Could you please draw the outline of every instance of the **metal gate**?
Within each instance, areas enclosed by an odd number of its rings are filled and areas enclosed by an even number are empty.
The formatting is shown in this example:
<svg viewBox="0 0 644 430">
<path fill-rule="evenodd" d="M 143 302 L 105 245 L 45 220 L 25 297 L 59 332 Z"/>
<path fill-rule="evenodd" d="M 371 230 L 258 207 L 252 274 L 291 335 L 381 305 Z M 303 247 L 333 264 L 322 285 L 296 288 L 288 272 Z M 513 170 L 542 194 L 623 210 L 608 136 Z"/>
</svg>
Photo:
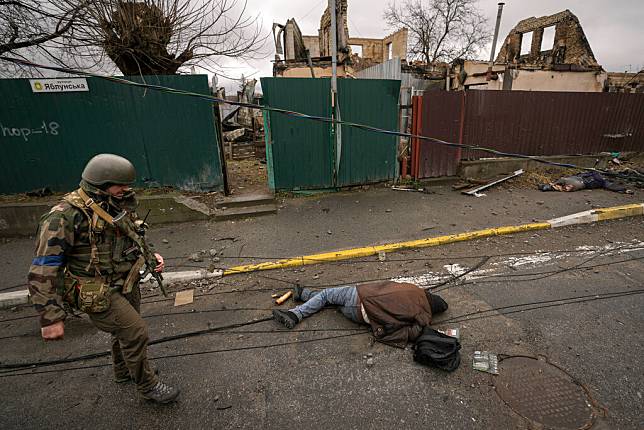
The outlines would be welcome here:
<svg viewBox="0 0 644 430">
<path fill-rule="evenodd" d="M 267 144 L 267 161 L 269 169 L 269 185 L 278 190 L 321 189 L 371 183 L 395 178 L 396 172 L 397 137 L 359 129 L 345 125 L 340 126 L 341 144 L 338 154 L 332 127 L 329 123 L 290 116 L 274 112 L 265 112 Z M 338 103 L 341 120 L 369 125 L 395 131 L 398 127 L 398 100 L 401 82 L 393 80 L 366 80 L 338 79 Z M 331 84 L 329 78 L 261 78 L 265 105 L 322 117 L 331 117 Z M 339 166 L 336 172 L 336 157 L 339 158 Z"/>
</svg>

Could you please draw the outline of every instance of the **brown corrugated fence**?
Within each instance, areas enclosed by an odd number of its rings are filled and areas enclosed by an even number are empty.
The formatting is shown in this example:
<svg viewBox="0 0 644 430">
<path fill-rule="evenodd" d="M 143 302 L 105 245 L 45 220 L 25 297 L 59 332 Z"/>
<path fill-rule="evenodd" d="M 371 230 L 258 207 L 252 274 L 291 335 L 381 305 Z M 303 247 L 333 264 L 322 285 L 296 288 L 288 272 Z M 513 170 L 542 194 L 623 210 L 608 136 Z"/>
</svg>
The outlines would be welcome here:
<svg viewBox="0 0 644 430">
<path fill-rule="evenodd" d="M 563 155 L 590 154 L 602 152 L 644 151 L 644 94 L 505 91 L 472 90 L 464 92 L 429 91 L 423 96 L 419 130 L 423 135 L 453 142 L 486 147 L 505 152 L 529 155 Z M 455 157 L 455 150 L 421 140 L 420 147 L 414 152 L 421 156 L 415 176 L 421 178 L 454 174 L 451 164 Z M 481 151 L 462 150 L 460 159 L 469 160 L 495 156 Z M 446 169 L 446 159 L 449 165 Z"/>
</svg>

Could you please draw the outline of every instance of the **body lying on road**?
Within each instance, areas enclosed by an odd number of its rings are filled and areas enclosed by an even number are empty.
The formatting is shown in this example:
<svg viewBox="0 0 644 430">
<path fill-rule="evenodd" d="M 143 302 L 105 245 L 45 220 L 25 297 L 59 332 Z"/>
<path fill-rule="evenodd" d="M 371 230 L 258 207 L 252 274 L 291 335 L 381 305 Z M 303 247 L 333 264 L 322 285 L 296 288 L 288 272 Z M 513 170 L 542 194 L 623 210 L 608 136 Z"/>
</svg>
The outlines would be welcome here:
<svg viewBox="0 0 644 430">
<path fill-rule="evenodd" d="M 431 324 L 433 315 L 443 312 L 449 307 L 441 297 L 412 284 L 389 281 L 381 281 L 355 285 L 349 285 L 317 291 L 297 286 L 294 292 L 294 299 L 305 303 L 287 311 L 274 309 L 273 314 L 275 320 L 291 329 L 305 318 L 311 316 L 327 305 L 338 305 L 344 316 L 355 322 L 370 325 L 375 339 L 383 343 L 402 348 L 416 340 L 426 326 Z"/>
</svg>

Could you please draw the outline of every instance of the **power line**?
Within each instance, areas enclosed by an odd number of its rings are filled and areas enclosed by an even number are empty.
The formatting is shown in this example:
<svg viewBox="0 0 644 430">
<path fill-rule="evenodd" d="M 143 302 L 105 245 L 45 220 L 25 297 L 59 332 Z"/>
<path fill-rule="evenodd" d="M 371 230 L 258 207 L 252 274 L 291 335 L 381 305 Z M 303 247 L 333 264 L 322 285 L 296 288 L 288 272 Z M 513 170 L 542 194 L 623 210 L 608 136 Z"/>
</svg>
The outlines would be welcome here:
<svg viewBox="0 0 644 430">
<path fill-rule="evenodd" d="M 493 308 L 487 310 L 474 312 L 435 322 L 435 326 L 450 323 L 461 322 L 506 315 L 515 313 L 560 306 L 584 303 L 592 301 L 605 300 L 643 294 L 644 289 L 638 289 L 609 293 L 578 296 L 542 301 L 536 301 Z M 15 373 L 23 371 L 27 367 L 42 367 L 91 359 L 86 357 L 97 358 L 109 355 L 109 352 L 46 362 L 36 362 L 32 363 L 0 365 L 0 369 L 10 369 L 0 372 L 0 378 L 16 376 L 26 376 L 40 374 L 110 366 L 110 364 L 85 366 L 42 371 Z M 260 349 L 315 342 L 361 335 L 369 333 L 366 329 L 355 333 L 301 340 L 260 345 L 199 351 L 184 353 L 170 354 L 151 358 L 151 360 L 159 360 L 171 358 L 181 358 L 209 354 Z M 215 330 L 201 330 L 200 334 Z"/>
<path fill-rule="evenodd" d="M 228 104 L 282 114 L 293 117 L 318 121 L 326 123 L 337 124 L 372 132 L 402 137 L 413 138 L 448 147 L 475 150 L 503 156 L 527 159 L 544 164 L 581 170 L 602 172 L 598 169 L 578 166 L 572 164 L 555 162 L 535 156 L 504 152 L 489 148 L 446 141 L 430 137 L 397 131 L 388 130 L 372 126 L 326 117 L 310 115 L 295 111 L 250 103 L 225 100 L 214 96 L 150 84 L 135 82 L 122 78 L 100 75 L 84 71 L 54 66 L 47 66 L 16 58 L 0 56 L 1 60 L 22 65 L 84 76 L 100 78 L 121 84 L 202 99 L 212 102 Z"/>
</svg>

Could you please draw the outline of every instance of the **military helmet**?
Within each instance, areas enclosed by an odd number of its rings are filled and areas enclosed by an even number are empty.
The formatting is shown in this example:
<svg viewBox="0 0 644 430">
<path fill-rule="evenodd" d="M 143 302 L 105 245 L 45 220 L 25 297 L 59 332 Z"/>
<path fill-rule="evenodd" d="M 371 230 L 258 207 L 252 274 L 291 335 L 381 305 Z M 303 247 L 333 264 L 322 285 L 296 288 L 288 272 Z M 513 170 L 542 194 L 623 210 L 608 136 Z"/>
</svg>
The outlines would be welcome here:
<svg viewBox="0 0 644 430">
<path fill-rule="evenodd" d="M 132 163 L 124 157 L 112 154 L 100 154 L 95 156 L 88 162 L 83 171 L 81 176 L 83 180 L 95 186 L 100 186 L 108 184 L 130 185 L 136 180 L 136 172 Z"/>
</svg>

